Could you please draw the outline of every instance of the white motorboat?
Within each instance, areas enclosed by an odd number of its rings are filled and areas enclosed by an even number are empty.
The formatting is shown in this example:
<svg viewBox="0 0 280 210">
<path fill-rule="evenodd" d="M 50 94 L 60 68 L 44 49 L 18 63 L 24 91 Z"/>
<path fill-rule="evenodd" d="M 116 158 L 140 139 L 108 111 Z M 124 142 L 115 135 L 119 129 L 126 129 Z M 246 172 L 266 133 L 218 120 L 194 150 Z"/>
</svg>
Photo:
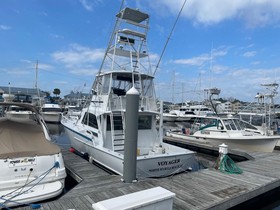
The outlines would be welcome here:
<svg viewBox="0 0 280 210">
<path fill-rule="evenodd" d="M 52 143 L 45 123 L 37 111 L 35 107 L 30 104 L 11 102 L 2 102 L 0 105 L 6 108 L 10 106 L 19 106 L 30 110 L 36 118 L 31 119 L 8 118 L 4 116 L 0 117 L 0 164 L 1 168 L 0 173 L 0 208 L 4 208 L 13 206 L 24 205 L 52 198 L 62 193 L 64 186 L 64 181 L 66 176 L 66 172 L 61 152 L 59 147 Z"/>
<path fill-rule="evenodd" d="M 166 122 L 190 122 L 194 121 L 197 117 L 204 116 L 206 116 L 211 113 L 212 114 L 213 112 L 207 107 L 203 105 L 193 105 L 191 106 L 182 106 L 176 109 L 173 109 L 171 110 L 167 113 L 163 113 L 163 121 Z"/>
<path fill-rule="evenodd" d="M 178 117 L 177 115 L 173 113 L 174 114 L 168 113 L 164 113 L 162 114 L 163 120 L 163 122 L 175 122 Z"/>
<path fill-rule="evenodd" d="M 214 113 L 211 109 L 204 105 L 189 105 L 187 106 L 181 107 L 181 111 L 185 111 L 192 112 L 197 116 L 205 116 L 210 115 Z"/>
<path fill-rule="evenodd" d="M 183 106 L 181 107 L 177 110 L 172 110 L 168 113 L 175 116 L 177 116 L 177 119 L 176 117 L 175 121 L 180 122 L 185 122 L 194 121 L 192 120 L 196 119 L 197 115 L 192 111 L 190 111 L 187 107 Z"/>
<path fill-rule="evenodd" d="M 9 106 L 9 107 L 5 112 L 6 117 L 9 118 L 27 119 L 31 119 L 34 118 L 32 111 L 29 110 L 23 107 L 17 106 Z"/>
<path fill-rule="evenodd" d="M 138 10 L 129 8 L 124 8 L 116 15 L 117 19 L 116 25 L 99 71 L 96 77 L 92 88 L 93 92 L 90 103 L 81 111 L 81 117 L 77 119 L 72 117 L 63 116 L 61 122 L 64 126 L 70 140 L 72 147 L 81 153 L 88 154 L 90 160 L 93 160 L 99 163 L 118 174 L 123 175 L 123 170 L 125 135 L 126 101 L 126 92 L 134 87 L 140 94 L 138 126 L 137 163 L 136 175 L 138 179 L 146 177 L 161 177 L 193 169 L 196 170 L 198 165 L 194 152 L 168 144 L 164 143 L 156 126 L 156 119 L 159 114 L 157 107 L 152 73 L 150 68 L 149 57 L 146 40 L 149 27 L 149 15 Z"/>
<path fill-rule="evenodd" d="M 9 118 L 27 119 L 34 119 L 34 117 L 32 111 L 21 106 L 9 106 L 5 112 L 6 117 Z M 32 96 L 27 94 L 18 93 L 18 94 L 13 95 L 13 99 L 9 101 L 15 102 L 22 103 L 32 103 Z"/>
<path fill-rule="evenodd" d="M 58 104 L 50 103 L 45 103 L 42 107 L 41 109 L 41 113 L 45 122 L 55 123 L 59 123 L 61 120 L 62 113 L 62 109 L 60 105 Z"/>
<path fill-rule="evenodd" d="M 169 131 L 165 134 L 168 136 L 175 137 L 183 139 L 187 141 L 191 141 L 201 143 L 206 143 L 211 145 L 218 146 L 223 143 L 227 144 L 231 149 L 240 149 L 250 151 L 272 152 L 276 144 L 280 138 L 280 135 L 269 135 L 256 127 L 248 123 L 237 118 L 229 117 L 224 118 L 216 116 L 217 117 L 199 117 L 191 128 L 184 128 L 181 130 L 177 130 Z"/>
</svg>

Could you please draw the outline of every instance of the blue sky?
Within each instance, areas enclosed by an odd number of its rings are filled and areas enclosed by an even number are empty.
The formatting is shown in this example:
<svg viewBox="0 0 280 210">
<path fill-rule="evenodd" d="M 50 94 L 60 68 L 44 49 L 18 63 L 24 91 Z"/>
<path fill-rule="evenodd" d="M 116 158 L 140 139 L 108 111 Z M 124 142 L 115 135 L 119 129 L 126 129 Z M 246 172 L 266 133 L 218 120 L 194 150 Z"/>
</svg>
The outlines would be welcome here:
<svg viewBox="0 0 280 210">
<path fill-rule="evenodd" d="M 203 99 L 204 95 L 199 90 L 216 87 L 221 89 L 220 97 L 229 98 L 235 98 L 246 101 L 254 101 L 255 93 L 265 91 L 261 84 L 280 82 L 280 0 L 213 0 L 209 1 L 201 0 L 187 0 L 186 4 L 168 44 L 156 75 L 155 81 L 157 96 L 163 100 L 178 102 Z M 115 16 L 119 10 L 121 4 L 121 0 L 21 0 L 0 0 L 0 86 L 8 86 L 9 81 L 15 87 L 35 87 L 35 69 L 36 59 L 39 63 L 38 84 L 40 89 L 52 92 L 54 88 L 59 88 L 62 96 L 72 91 L 88 92 L 91 87 L 96 73 L 101 63 L 102 58 L 115 22 Z M 150 14 L 150 29 L 148 39 L 149 49 L 155 65 L 157 62 L 184 0 L 131 0 L 123 2 L 126 6 L 139 9 Z"/>
</svg>

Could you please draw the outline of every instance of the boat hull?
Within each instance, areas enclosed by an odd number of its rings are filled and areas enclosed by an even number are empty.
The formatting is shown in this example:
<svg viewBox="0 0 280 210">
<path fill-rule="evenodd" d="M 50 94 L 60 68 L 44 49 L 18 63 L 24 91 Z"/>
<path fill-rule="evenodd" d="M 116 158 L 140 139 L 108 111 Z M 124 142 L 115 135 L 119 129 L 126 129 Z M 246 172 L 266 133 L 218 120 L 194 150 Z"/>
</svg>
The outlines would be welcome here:
<svg viewBox="0 0 280 210">
<path fill-rule="evenodd" d="M 191 151 L 171 145 L 163 143 L 163 147 L 164 147 L 177 152 L 172 152 L 169 154 L 150 154 L 138 156 L 137 157 L 136 175 L 137 179 L 148 177 L 165 177 L 171 175 L 175 173 L 179 173 L 185 171 L 194 171 L 198 170 L 198 163 L 195 157 L 195 153 Z M 82 153 L 87 153 L 91 159 L 104 166 L 114 172 L 120 175 L 123 175 L 123 166 L 124 156 L 120 153 L 118 153 L 103 147 L 94 146 L 94 144 L 91 140 L 75 131 L 67 127 L 65 127 L 66 132 L 69 137 L 71 145 L 73 148 Z"/>
<path fill-rule="evenodd" d="M 52 198 L 61 194 L 64 188 L 64 183 L 66 175 L 66 171 L 64 165 L 61 153 L 52 155 L 44 156 L 16 157 L 14 158 L 0 159 L 0 165 L 2 165 L 2 170 L 0 173 L 1 177 L 0 184 L 0 202 L 1 206 L 8 207 L 21 205 L 35 202 Z M 57 167 L 54 167 L 55 163 L 57 164 Z"/>
<path fill-rule="evenodd" d="M 270 152 L 274 152 L 273 151 L 280 137 L 278 136 L 263 136 L 253 137 L 253 138 L 249 136 L 241 138 L 216 138 L 204 137 L 206 136 L 201 137 L 174 132 L 169 132 L 168 131 L 167 136 L 179 138 L 188 141 L 192 142 L 209 144 L 214 146 L 218 146 L 222 144 L 223 143 L 229 146 L 229 149 L 240 149 L 248 151 Z"/>
<path fill-rule="evenodd" d="M 10 111 L 6 112 L 6 117 L 9 118 L 14 118 L 19 119 L 17 118 L 22 119 L 32 119 L 32 113 L 30 112 L 19 112 Z"/>
<path fill-rule="evenodd" d="M 166 122 L 175 122 L 178 117 L 178 116 L 165 113 L 163 115 L 163 121 Z"/>
<path fill-rule="evenodd" d="M 61 194 L 64 188 L 64 179 L 56 181 L 55 181 L 34 186 L 32 189 L 29 190 L 27 189 L 31 187 L 25 188 L 23 188 L 24 193 L 17 196 L 16 197 L 17 192 L 12 193 L 15 189 L 6 190 L 4 191 L 0 191 L 1 196 L 4 195 L 8 194 L 11 196 L 7 196 L 4 198 L 8 200 L 7 201 L 4 205 L 6 207 L 11 207 L 26 204 L 28 204 L 40 201 L 49 199 L 57 196 Z M 14 196 L 16 196 L 15 198 L 12 199 L 12 201 L 8 201 Z M 3 202 L 2 198 L 1 197 L 1 202 Z"/>
<path fill-rule="evenodd" d="M 45 122 L 58 123 L 61 121 L 61 113 L 59 112 L 43 112 L 42 115 Z"/>
</svg>

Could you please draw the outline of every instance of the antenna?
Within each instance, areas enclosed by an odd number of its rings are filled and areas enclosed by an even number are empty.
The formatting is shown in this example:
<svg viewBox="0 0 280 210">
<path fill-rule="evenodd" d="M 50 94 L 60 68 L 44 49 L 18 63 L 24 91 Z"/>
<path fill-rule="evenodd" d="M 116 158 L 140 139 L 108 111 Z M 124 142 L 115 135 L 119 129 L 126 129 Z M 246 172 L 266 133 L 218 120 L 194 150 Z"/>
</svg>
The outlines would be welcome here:
<svg viewBox="0 0 280 210">
<path fill-rule="evenodd" d="M 179 12 L 174 24 L 171 31 L 170 32 L 170 33 L 164 46 L 163 50 L 161 54 L 158 62 L 155 69 L 153 76 L 154 76 L 158 68 L 164 53 L 166 49 L 167 45 L 174 30 L 176 24 L 181 14 L 187 0 L 185 0 L 180 10 L 180 12 Z"/>
<path fill-rule="evenodd" d="M 213 40 L 212 42 L 211 50 L 210 57 L 210 87 L 208 88 L 212 88 L 212 82 L 213 74 L 212 70 L 213 62 L 213 54 L 212 56 L 213 48 Z"/>
<path fill-rule="evenodd" d="M 35 73 L 35 89 L 37 90 L 37 94 L 39 99 L 39 106 L 42 107 L 42 105 L 40 93 L 38 86 L 38 60 L 36 61 L 35 70 L 36 70 Z"/>
<path fill-rule="evenodd" d="M 36 70 L 35 73 L 35 89 L 37 89 L 38 73 L 38 60 L 36 61 L 35 70 Z"/>
</svg>

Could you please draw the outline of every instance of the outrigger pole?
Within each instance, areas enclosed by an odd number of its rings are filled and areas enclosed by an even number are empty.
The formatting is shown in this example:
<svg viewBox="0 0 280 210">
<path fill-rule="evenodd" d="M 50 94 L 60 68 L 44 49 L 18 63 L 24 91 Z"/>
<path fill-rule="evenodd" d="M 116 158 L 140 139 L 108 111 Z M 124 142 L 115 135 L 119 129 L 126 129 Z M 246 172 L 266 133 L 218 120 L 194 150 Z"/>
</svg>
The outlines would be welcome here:
<svg viewBox="0 0 280 210">
<path fill-rule="evenodd" d="M 155 69 L 153 76 L 154 76 L 158 68 L 164 53 L 166 49 L 168 43 L 173 32 L 179 18 L 185 5 L 187 0 L 185 0 L 180 10 L 180 12 L 179 12 L 174 24 L 171 31 L 170 32 L 170 33 L 164 46 L 163 50 L 161 54 L 158 62 Z"/>
</svg>

